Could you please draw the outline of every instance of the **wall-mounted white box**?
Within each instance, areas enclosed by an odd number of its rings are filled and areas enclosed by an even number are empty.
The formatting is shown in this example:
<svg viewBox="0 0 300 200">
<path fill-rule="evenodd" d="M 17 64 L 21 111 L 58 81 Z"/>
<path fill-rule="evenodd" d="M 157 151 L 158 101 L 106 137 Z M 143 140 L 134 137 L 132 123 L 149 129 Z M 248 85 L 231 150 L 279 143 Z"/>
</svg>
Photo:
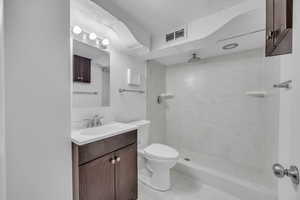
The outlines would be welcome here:
<svg viewBox="0 0 300 200">
<path fill-rule="evenodd" d="M 127 69 L 127 81 L 128 85 L 135 86 L 140 86 L 141 84 L 141 74 L 137 71 L 133 69 Z"/>
</svg>

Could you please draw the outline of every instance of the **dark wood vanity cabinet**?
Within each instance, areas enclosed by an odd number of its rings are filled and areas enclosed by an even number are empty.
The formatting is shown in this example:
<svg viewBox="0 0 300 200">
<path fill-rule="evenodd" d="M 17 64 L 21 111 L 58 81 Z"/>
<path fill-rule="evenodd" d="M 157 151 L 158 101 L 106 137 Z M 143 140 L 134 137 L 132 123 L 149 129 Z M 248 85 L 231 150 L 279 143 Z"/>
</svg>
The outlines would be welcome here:
<svg viewBox="0 0 300 200">
<path fill-rule="evenodd" d="M 137 133 L 135 130 L 127 133 L 81 146 L 74 144 L 72 145 L 73 159 L 73 200 L 137 200 Z"/>
<path fill-rule="evenodd" d="M 137 147 L 136 143 L 133 145 L 131 145 L 116 152 L 116 157 L 121 158 L 120 162 L 116 165 L 116 200 L 136 200 L 137 198 L 137 187 L 138 189 L 137 180 Z"/>
<path fill-rule="evenodd" d="M 91 75 L 91 59 L 76 55 L 74 55 L 73 58 L 73 81 L 76 82 L 90 83 Z"/>
<path fill-rule="evenodd" d="M 293 12 L 293 0 L 266 0 L 266 52 L 266 56 L 272 56 L 281 55 L 285 54 L 292 53 L 292 44 Z"/>
<path fill-rule="evenodd" d="M 102 157 L 81 166 L 79 166 L 79 200 L 115 200 L 115 182 L 114 184 L 115 177 L 115 166 L 111 165 L 111 160 L 114 155 L 108 155 Z"/>
</svg>

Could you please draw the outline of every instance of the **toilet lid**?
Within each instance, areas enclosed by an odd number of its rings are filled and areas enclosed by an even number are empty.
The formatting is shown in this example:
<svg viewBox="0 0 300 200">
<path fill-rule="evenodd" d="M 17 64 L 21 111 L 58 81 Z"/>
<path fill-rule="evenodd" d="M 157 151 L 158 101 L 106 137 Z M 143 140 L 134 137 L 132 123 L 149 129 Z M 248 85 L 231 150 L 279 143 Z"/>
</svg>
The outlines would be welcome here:
<svg viewBox="0 0 300 200">
<path fill-rule="evenodd" d="M 146 154 L 151 157 L 155 159 L 165 160 L 169 160 L 178 158 L 179 154 L 176 150 L 166 145 L 160 144 L 151 144 L 151 145 L 145 148 L 144 150 L 145 154 Z"/>
</svg>

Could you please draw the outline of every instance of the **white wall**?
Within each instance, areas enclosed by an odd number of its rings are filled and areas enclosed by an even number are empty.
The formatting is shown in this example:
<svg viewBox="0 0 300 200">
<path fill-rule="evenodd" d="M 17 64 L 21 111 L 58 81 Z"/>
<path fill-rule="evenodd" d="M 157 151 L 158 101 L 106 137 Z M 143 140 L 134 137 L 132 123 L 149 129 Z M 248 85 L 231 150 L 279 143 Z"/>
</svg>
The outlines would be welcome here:
<svg viewBox="0 0 300 200">
<path fill-rule="evenodd" d="M 70 62 L 69 7 L 69 0 L 50 0 L 31 1 L 5 0 L 5 53 L 6 115 L 7 173 L 7 199 L 12 200 L 28 199 L 35 200 L 72 200 L 72 182 L 70 128 L 71 99 Z"/>
<path fill-rule="evenodd" d="M 4 95 L 5 91 L 4 82 L 4 40 L 3 36 L 4 32 L 3 21 L 3 0 L 0 0 L 0 200 L 5 200 L 6 198 L 6 187 L 5 183 L 6 179 L 5 170 L 5 129 L 4 125 L 5 123 L 4 119 L 5 115 L 4 104 Z"/>
<path fill-rule="evenodd" d="M 96 114 L 104 115 L 104 122 L 108 122 L 113 120 L 125 122 L 136 120 L 145 119 L 146 117 L 146 94 L 131 93 L 127 93 L 121 94 L 118 92 L 119 88 L 146 90 L 146 62 L 125 54 L 124 53 L 111 48 L 109 49 L 110 55 L 110 107 L 99 107 L 82 109 L 76 108 L 72 108 L 72 115 L 73 127 L 76 128 L 82 127 L 82 119 L 89 118 Z M 142 85 L 137 87 L 127 86 L 127 68 L 135 69 L 140 73 L 142 78 Z"/>
<path fill-rule="evenodd" d="M 116 120 L 123 121 L 128 121 L 140 119 L 145 119 L 146 115 L 146 95 L 137 93 L 125 93 L 121 95 L 118 93 L 119 88 L 124 88 L 135 89 L 146 90 L 146 62 L 125 54 L 116 50 L 112 50 L 111 53 L 111 102 L 112 112 Z M 129 68 L 134 69 L 140 73 L 142 78 L 141 85 L 137 87 L 127 86 L 127 69 Z"/>
<path fill-rule="evenodd" d="M 263 106 L 262 110 L 263 114 L 264 131 L 262 135 L 266 143 L 266 147 L 264 150 L 265 155 L 268 155 L 264 163 L 264 167 L 267 173 L 267 177 L 273 184 L 275 187 L 276 180 L 274 176 L 270 170 L 270 168 L 277 160 L 278 156 L 277 151 L 278 153 L 278 143 L 279 121 L 279 111 L 280 99 L 279 94 L 280 90 L 273 88 L 273 85 L 280 82 L 280 60 L 277 56 L 272 58 L 264 58 L 264 66 L 262 74 L 263 76 L 263 87 L 267 89 L 269 95 L 262 104 Z"/>
<path fill-rule="evenodd" d="M 168 67 L 166 75 L 167 89 L 168 92 L 175 94 L 175 98 L 168 101 L 167 118 L 167 126 L 166 139 L 167 143 L 180 150 L 183 156 L 190 156 L 198 162 L 209 167 L 226 173 L 233 176 L 256 183 L 260 183 L 274 188 L 274 180 L 271 178 L 270 167 L 273 161 L 276 147 L 272 141 L 276 140 L 272 127 L 276 125 L 276 116 L 278 116 L 278 93 L 273 91 L 271 81 L 279 80 L 279 63 L 273 63 L 273 69 L 265 68 L 265 63 L 263 50 L 259 49 L 242 53 L 208 59 L 196 64 L 182 64 Z M 244 92 L 265 89 L 272 93 L 268 98 L 257 98 L 246 96 Z M 266 119 L 268 115 L 272 119 Z"/>
<path fill-rule="evenodd" d="M 286 167 L 293 165 L 300 167 L 300 147 L 299 143 L 300 139 L 300 125 L 299 121 L 300 115 L 300 70 L 299 66 L 300 60 L 300 13 L 298 12 L 300 8 L 300 1 L 294 1 L 293 34 L 293 54 L 286 55 L 277 57 L 281 59 L 281 72 L 280 77 L 281 81 L 291 80 L 293 81 L 291 90 L 280 90 L 280 110 L 279 133 L 279 141 L 278 162 Z M 279 200 L 296 200 L 300 199 L 300 190 L 299 186 L 293 186 L 289 178 L 285 178 L 283 179 L 278 179 Z"/>
<path fill-rule="evenodd" d="M 151 143 L 162 143 L 165 141 L 166 125 L 166 104 L 163 102 L 160 104 L 157 103 L 157 97 L 162 93 L 166 93 L 166 67 L 155 61 L 148 61 L 147 64 L 147 119 L 151 121 L 150 132 L 149 130 L 150 135 L 149 139 Z"/>
</svg>

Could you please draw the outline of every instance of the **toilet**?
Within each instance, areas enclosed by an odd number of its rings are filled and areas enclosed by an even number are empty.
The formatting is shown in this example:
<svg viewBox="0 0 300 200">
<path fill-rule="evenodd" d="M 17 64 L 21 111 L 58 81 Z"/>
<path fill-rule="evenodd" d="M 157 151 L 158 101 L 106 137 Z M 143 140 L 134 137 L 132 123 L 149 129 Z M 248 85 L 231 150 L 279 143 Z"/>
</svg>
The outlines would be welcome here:
<svg viewBox="0 0 300 200">
<path fill-rule="evenodd" d="M 173 148 L 166 145 L 157 143 L 153 144 L 148 144 L 149 138 L 149 133 L 150 121 L 145 120 L 137 121 L 129 123 L 138 127 L 138 162 L 139 180 L 143 183 L 147 185 L 156 190 L 162 191 L 166 191 L 170 189 L 171 185 L 170 180 L 170 169 L 175 166 L 179 158 L 179 154 L 177 150 Z"/>
</svg>

